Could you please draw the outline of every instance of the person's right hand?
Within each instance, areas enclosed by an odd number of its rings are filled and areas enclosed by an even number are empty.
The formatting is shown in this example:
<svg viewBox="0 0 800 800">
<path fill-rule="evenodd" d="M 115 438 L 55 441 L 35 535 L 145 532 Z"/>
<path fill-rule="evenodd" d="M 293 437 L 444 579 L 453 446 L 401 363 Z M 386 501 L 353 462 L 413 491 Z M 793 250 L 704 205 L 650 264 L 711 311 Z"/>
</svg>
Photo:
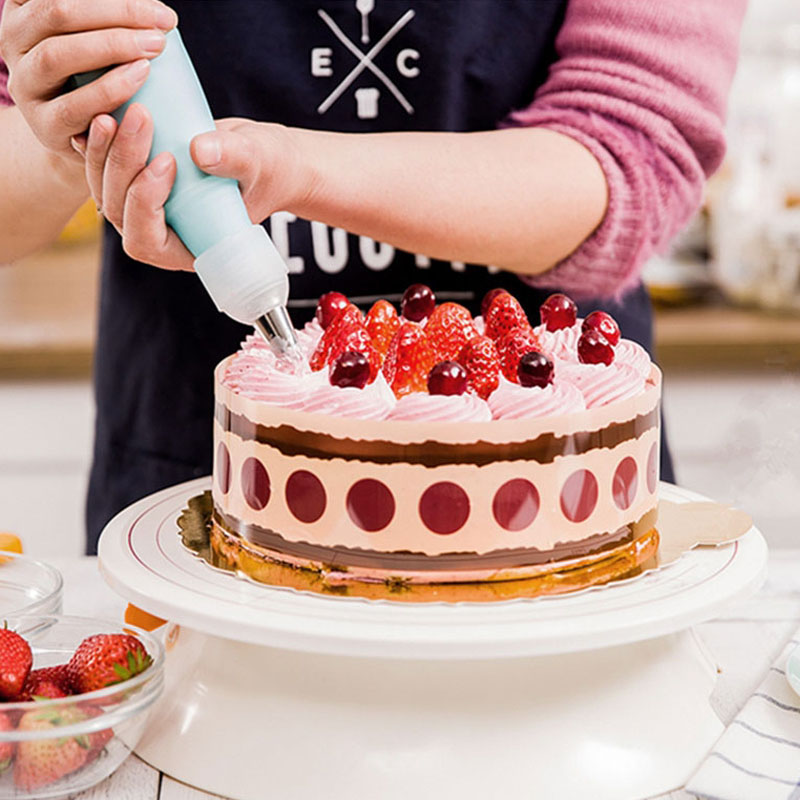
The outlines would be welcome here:
<svg viewBox="0 0 800 800">
<path fill-rule="evenodd" d="M 85 145 L 85 134 L 94 116 L 113 111 L 132 97 L 145 81 L 149 71 L 149 60 L 161 52 L 165 44 L 164 33 L 177 25 L 176 13 L 158 0 L 6 0 L 0 24 L 0 52 L 9 69 L 8 90 L 27 123 L 45 147 L 61 155 L 76 158 Z M 88 85 L 63 94 L 64 83 L 74 74 L 113 66 L 119 65 Z"/>
</svg>

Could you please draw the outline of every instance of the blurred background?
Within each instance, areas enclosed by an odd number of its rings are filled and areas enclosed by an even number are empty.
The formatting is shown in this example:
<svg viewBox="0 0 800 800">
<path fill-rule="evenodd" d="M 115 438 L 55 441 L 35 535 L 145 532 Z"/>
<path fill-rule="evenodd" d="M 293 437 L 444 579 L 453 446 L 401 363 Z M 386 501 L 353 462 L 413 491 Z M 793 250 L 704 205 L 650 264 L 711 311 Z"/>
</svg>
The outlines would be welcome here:
<svg viewBox="0 0 800 800">
<path fill-rule="evenodd" d="M 649 263 L 644 274 L 657 306 L 656 336 L 659 362 L 665 371 L 665 415 L 680 484 L 751 513 L 773 547 L 800 547 L 800 182 L 800 3 L 796 0 L 753 0 L 743 32 L 741 60 L 730 103 L 728 157 L 709 185 L 705 205 L 668 254 Z M 90 384 L 98 274 L 100 224 L 92 204 L 86 204 L 51 249 L 16 264 L 0 268 L 0 529 L 21 535 L 28 553 L 42 557 L 77 555 L 83 551 L 83 510 L 92 440 L 93 406 Z"/>
</svg>

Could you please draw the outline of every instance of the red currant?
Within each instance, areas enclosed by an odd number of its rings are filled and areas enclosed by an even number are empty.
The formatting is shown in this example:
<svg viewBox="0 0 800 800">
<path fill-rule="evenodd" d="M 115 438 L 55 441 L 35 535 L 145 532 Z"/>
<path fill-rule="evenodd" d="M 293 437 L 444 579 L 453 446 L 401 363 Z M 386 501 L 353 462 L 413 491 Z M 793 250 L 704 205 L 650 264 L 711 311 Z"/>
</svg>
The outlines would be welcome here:
<svg viewBox="0 0 800 800">
<path fill-rule="evenodd" d="M 361 389 L 367 384 L 370 374 L 370 366 L 367 357 L 362 353 L 355 351 L 345 351 L 330 365 L 329 380 L 332 385 L 342 388 L 347 387 L 353 387 Z"/>
<path fill-rule="evenodd" d="M 602 333 L 595 329 L 589 329 L 580 336 L 577 347 L 579 360 L 583 363 L 590 364 L 601 364 L 610 365 L 614 359 L 614 349 Z"/>
<path fill-rule="evenodd" d="M 517 366 L 517 375 L 519 384 L 526 387 L 545 387 L 553 382 L 554 374 L 554 365 L 547 357 L 536 351 L 529 351 L 522 355 Z"/>
<path fill-rule="evenodd" d="M 435 296 L 432 290 L 427 286 L 423 284 L 415 284 L 408 287 L 403 295 L 401 303 L 401 313 L 408 320 L 416 322 L 420 322 L 430 316 L 435 307 Z"/>
<path fill-rule="evenodd" d="M 563 294 L 553 294 L 547 298 L 540 308 L 540 314 L 541 320 L 547 331 L 555 331 L 564 328 L 572 327 L 575 323 L 577 316 L 577 308 L 574 302 L 570 298 Z"/>
<path fill-rule="evenodd" d="M 616 346 L 620 338 L 620 330 L 618 325 L 611 315 L 605 312 L 597 310 L 590 313 L 585 319 L 582 326 L 582 333 L 594 329 L 601 333 L 612 346 Z"/>
<path fill-rule="evenodd" d="M 319 300 L 316 311 L 316 318 L 323 329 L 327 329 L 330 324 L 341 311 L 346 308 L 349 302 L 346 296 L 338 292 L 333 291 L 322 295 Z"/>
<path fill-rule="evenodd" d="M 466 391 L 468 378 L 466 369 L 458 362 L 448 360 L 437 363 L 430 371 L 427 383 L 429 395 L 461 395 Z"/>
</svg>

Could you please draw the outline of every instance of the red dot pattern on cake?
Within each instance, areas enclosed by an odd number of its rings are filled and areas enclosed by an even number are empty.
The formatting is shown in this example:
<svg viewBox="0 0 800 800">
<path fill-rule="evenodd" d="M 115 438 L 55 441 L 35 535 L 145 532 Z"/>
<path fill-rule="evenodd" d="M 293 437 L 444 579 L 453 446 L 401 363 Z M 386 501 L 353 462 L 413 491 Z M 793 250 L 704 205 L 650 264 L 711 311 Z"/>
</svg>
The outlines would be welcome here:
<svg viewBox="0 0 800 800">
<path fill-rule="evenodd" d="M 353 523 L 363 530 L 369 532 L 375 532 L 387 527 L 394 517 L 396 505 L 394 497 L 388 487 L 378 480 L 372 479 L 362 479 L 353 484 L 347 493 L 346 502 L 347 511 Z"/>
<path fill-rule="evenodd" d="M 628 456 L 619 463 L 613 477 L 612 486 L 612 492 L 615 503 L 620 510 L 627 510 L 633 503 L 638 487 L 638 470 L 634 458 Z"/>
<path fill-rule="evenodd" d="M 647 471 L 646 476 L 648 489 L 651 494 L 656 492 L 657 486 L 659 459 L 659 454 L 658 443 L 654 443 L 651 448 L 648 458 L 647 465 Z"/>
<path fill-rule="evenodd" d="M 253 457 L 249 457 L 243 463 L 240 477 L 243 496 L 248 505 L 256 511 L 262 510 L 268 503 L 271 493 L 271 482 L 266 469 L 260 461 Z"/>
<path fill-rule="evenodd" d="M 470 503 L 466 492 L 457 484 L 450 482 L 439 482 L 427 488 L 420 499 L 419 506 L 419 515 L 426 527 L 435 533 L 442 535 L 452 534 L 460 529 L 466 522 L 470 513 Z"/>
<path fill-rule="evenodd" d="M 306 523 L 316 522 L 324 513 L 327 503 L 326 493 L 322 483 L 313 473 L 305 470 L 297 470 L 288 478 L 285 489 L 285 499 L 290 512 L 300 521 Z"/>
<path fill-rule="evenodd" d="M 577 470 L 565 482 L 561 490 L 560 503 L 562 511 L 567 519 L 576 523 L 582 522 L 590 516 L 596 507 L 598 498 L 598 483 L 593 473 L 588 470 Z"/>
<path fill-rule="evenodd" d="M 510 480 L 501 486 L 496 493 L 493 500 L 492 509 L 495 520 L 504 529 L 510 531 L 520 531 L 532 524 L 538 513 L 540 505 L 540 497 L 537 489 L 531 482 L 525 479 L 520 478 Z"/>
<path fill-rule="evenodd" d="M 220 442 L 217 449 L 216 460 L 216 470 L 217 482 L 220 490 L 224 495 L 229 492 L 231 484 L 231 461 L 228 449 L 224 443 Z"/>
</svg>

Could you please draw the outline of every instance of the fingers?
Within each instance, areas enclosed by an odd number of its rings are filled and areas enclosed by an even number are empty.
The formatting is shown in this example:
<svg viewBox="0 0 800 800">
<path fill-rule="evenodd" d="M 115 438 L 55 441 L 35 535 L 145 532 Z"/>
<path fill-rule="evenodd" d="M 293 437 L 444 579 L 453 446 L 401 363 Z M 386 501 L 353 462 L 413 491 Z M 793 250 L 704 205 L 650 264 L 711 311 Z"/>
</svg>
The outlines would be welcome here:
<svg viewBox="0 0 800 800">
<path fill-rule="evenodd" d="M 168 153 L 161 153 L 131 183 L 125 199 L 122 230 L 124 250 L 131 258 L 170 269 L 189 270 L 193 269 L 193 257 L 172 229 L 167 226 L 163 207 L 172 188 L 176 173 L 176 165 L 173 156 Z"/>
<path fill-rule="evenodd" d="M 232 178 L 239 182 L 243 197 L 252 217 L 260 213 L 251 201 L 257 191 L 263 192 L 269 182 L 270 172 L 266 163 L 269 153 L 269 148 L 259 148 L 253 138 L 233 128 L 202 134 L 194 138 L 190 146 L 190 152 L 195 163 L 207 173 L 221 177 Z"/>
<path fill-rule="evenodd" d="M 235 178 L 244 183 L 252 183 L 257 175 L 258 168 L 254 143 L 252 139 L 232 129 L 206 133 L 196 136 L 191 143 L 190 150 L 193 159 L 200 168 L 213 175 Z"/>
<path fill-rule="evenodd" d="M 44 144 L 54 150 L 63 150 L 67 145 L 68 139 L 87 130 L 92 119 L 100 114 L 109 114 L 131 98 L 144 83 L 149 73 L 149 62 L 143 59 L 112 70 L 89 84 L 46 103 L 41 103 L 35 110 L 37 134 Z"/>
<path fill-rule="evenodd" d="M 121 28 L 104 30 L 50 37 L 36 44 L 21 60 L 18 65 L 19 76 L 15 83 L 16 90 L 31 97 L 46 98 L 54 96 L 71 75 L 104 68 L 116 64 L 126 64 L 144 58 L 153 58 L 161 53 L 166 43 L 165 35 L 162 31 L 154 29 L 133 30 Z"/>
<path fill-rule="evenodd" d="M 20 7 L 13 10 L 17 13 L 11 13 L 6 34 L 8 41 L 17 52 L 25 53 L 46 38 L 60 34 L 119 27 L 134 28 L 156 28 L 169 31 L 176 26 L 178 19 L 176 13 L 158 0 L 28 0 Z"/>
<path fill-rule="evenodd" d="M 117 122 L 109 115 L 100 115 L 93 120 L 89 129 L 88 138 L 83 146 L 86 162 L 86 177 L 90 192 L 100 210 L 103 206 L 103 174 L 109 149 L 117 129 Z M 81 149 L 81 137 L 74 137 L 73 147 L 80 153 Z"/>
<path fill-rule="evenodd" d="M 152 117 L 142 105 L 134 103 L 128 109 L 108 149 L 104 169 L 102 173 L 101 200 L 100 204 L 107 219 L 118 229 L 122 227 L 125 198 L 129 188 L 136 177 L 146 166 L 152 144 L 153 128 Z"/>
</svg>

